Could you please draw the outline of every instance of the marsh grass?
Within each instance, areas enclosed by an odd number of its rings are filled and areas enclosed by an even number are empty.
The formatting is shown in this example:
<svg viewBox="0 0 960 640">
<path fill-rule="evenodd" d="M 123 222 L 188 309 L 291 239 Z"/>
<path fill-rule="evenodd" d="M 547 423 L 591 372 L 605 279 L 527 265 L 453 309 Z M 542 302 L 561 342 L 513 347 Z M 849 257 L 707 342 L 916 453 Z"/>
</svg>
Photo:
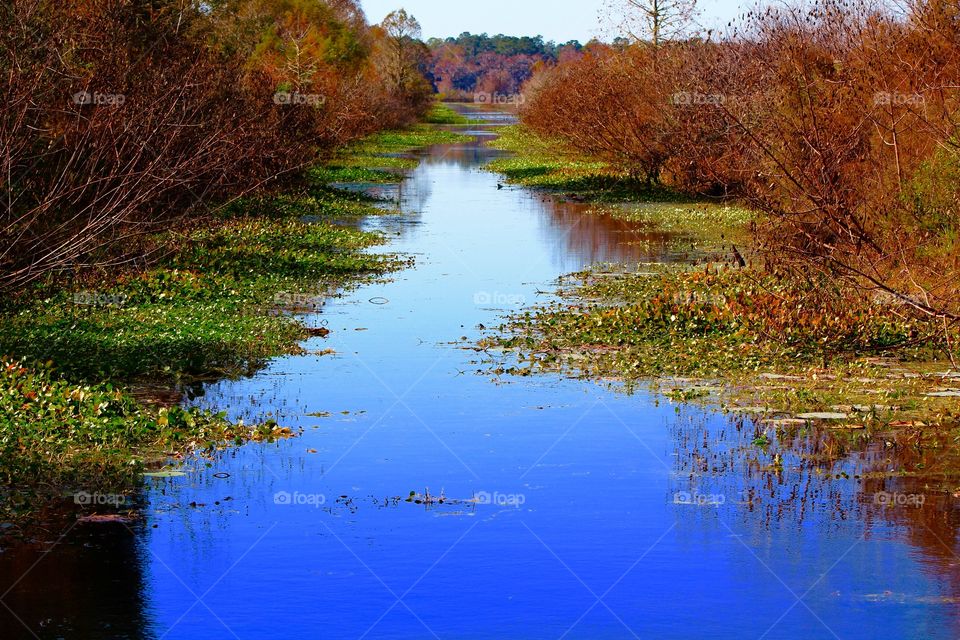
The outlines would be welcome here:
<svg viewBox="0 0 960 640">
<path fill-rule="evenodd" d="M 298 215 L 290 217 L 243 216 L 222 220 L 219 226 L 192 231 L 175 253 L 145 272 L 125 274 L 116 280 L 103 282 L 89 303 L 82 292 L 59 292 L 6 315 L 0 325 L 0 352 L 35 361 L 53 361 L 57 371 L 71 380 L 86 382 L 131 380 L 144 378 L 176 381 L 186 377 L 237 376 L 252 373 L 270 356 L 295 352 L 306 333 L 293 316 L 282 312 L 287 301 L 333 292 L 352 281 L 378 276 L 405 264 L 396 256 L 368 253 L 363 250 L 383 242 L 381 236 L 326 222 L 301 222 Z"/>
<path fill-rule="evenodd" d="M 955 399 L 929 395 L 951 381 L 943 377 L 946 363 L 934 364 L 946 346 L 937 342 L 937 328 L 925 320 L 892 310 L 888 304 L 847 295 L 823 298 L 824 283 L 810 283 L 806 288 L 748 269 L 643 265 L 643 272 L 617 274 L 578 273 L 559 293 L 559 300 L 515 314 L 481 345 L 518 353 L 518 363 L 494 365 L 494 372 L 527 375 L 536 371 L 563 371 L 589 378 L 615 378 L 628 384 L 651 383 L 673 400 L 723 402 L 732 407 L 760 406 L 788 412 L 821 411 L 860 405 L 881 406 L 876 415 L 859 417 L 873 424 L 919 419 L 931 424 L 955 423 L 958 415 Z M 717 393 L 700 393 L 704 381 L 717 386 Z"/>
</svg>

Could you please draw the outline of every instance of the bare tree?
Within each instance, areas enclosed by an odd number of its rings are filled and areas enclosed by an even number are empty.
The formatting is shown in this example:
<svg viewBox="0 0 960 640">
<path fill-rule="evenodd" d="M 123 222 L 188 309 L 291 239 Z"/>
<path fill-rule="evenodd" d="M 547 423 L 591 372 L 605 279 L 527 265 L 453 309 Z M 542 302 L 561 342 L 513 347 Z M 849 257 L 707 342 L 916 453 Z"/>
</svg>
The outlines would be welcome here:
<svg viewBox="0 0 960 640">
<path fill-rule="evenodd" d="M 656 48 L 665 42 L 689 32 L 698 14 L 697 0 L 608 0 L 608 10 L 612 18 L 617 21 L 617 28 L 637 42 L 648 42 Z"/>
</svg>

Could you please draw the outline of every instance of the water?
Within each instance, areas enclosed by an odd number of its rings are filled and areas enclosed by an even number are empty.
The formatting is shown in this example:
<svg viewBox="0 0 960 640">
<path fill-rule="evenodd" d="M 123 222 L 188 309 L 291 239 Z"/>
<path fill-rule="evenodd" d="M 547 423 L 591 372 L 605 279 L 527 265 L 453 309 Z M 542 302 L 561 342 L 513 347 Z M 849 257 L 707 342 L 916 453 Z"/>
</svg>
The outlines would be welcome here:
<svg viewBox="0 0 960 640">
<path fill-rule="evenodd" d="M 405 213 L 364 223 L 394 236 L 389 249 L 416 256 L 417 267 L 329 302 L 307 322 L 326 325 L 333 333 L 306 344 L 315 354 L 278 359 L 252 379 L 212 384 L 193 402 L 251 420 L 275 415 L 281 424 L 305 430 L 296 439 L 229 450 L 210 461 L 190 460 L 185 477 L 149 480 L 143 497 L 145 520 L 135 525 L 74 525 L 37 543 L 0 552 L 2 638 L 671 638 L 952 638 L 957 636 L 956 516 L 949 500 L 885 508 L 873 498 L 882 490 L 908 496 L 921 489 L 905 480 L 867 480 L 853 476 L 897 464 L 883 451 L 871 447 L 837 462 L 826 462 L 815 435 L 798 435 L 779 473 L 754 445 L 751 421 L 662 402 L 642 390 L 630 396 L 600 384 L 558 377 L 496 378 L 469 343 L 506 313 L 543 299 L 559 275 L 596 263 L 673 259 L 671 237 L 583 213 L 580 205 L 554 203 L 523 189 L 497 188 L 498 178 L 480 168 L 495 153 L 475 143 L 434 148 L 399 193 Z M 403 498 L 426 490 L 449 499 L 443 504 L 416 504 Z"/>
</svg>

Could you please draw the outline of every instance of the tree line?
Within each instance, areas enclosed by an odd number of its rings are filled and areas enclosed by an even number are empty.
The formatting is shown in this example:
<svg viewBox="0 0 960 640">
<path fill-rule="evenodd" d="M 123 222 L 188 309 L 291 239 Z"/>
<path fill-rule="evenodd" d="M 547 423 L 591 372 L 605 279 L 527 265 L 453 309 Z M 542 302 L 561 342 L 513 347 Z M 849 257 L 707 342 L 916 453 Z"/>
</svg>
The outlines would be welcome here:
<svg viewBox="0 0 960 640">
<path fill-rule="evenodd" d="M 459 36 L 443 39 L 431 38 L 426 43 L 430 50 L 430 57 L 424 71 L 441 97 L 452 100 L 472 100 L 476 93 L 518 94 L 524 83 L 528 81 L 540 66 L 558 62 L 568 56 L 581 51 L 583 47 L 577 40 L 561 44 L 543 40 L 543 36 L 521 37 L 501 35 L 473 34 L 466 32 Z"/>
</svg>

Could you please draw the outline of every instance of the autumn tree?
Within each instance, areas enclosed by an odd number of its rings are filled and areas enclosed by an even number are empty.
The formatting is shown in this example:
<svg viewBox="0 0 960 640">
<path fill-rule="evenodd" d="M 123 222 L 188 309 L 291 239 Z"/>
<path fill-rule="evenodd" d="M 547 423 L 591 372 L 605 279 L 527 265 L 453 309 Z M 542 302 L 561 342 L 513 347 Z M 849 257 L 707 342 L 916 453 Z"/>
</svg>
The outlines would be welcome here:
<svg viewBox="0 0 960 640">
<path fill-rule="evenodd" d="M 415 17 L 400 9 L 387 15 L 380 26 L 384 35 L 384 42 L 380 59 L 381 65 L 391 91 L 398 96 L 411 96 L 423 91 L 425 81 L 420 70 L 421 64 L 425 63 L 427 53 L 421 39 L 421 26 Z"/>
</svg>

